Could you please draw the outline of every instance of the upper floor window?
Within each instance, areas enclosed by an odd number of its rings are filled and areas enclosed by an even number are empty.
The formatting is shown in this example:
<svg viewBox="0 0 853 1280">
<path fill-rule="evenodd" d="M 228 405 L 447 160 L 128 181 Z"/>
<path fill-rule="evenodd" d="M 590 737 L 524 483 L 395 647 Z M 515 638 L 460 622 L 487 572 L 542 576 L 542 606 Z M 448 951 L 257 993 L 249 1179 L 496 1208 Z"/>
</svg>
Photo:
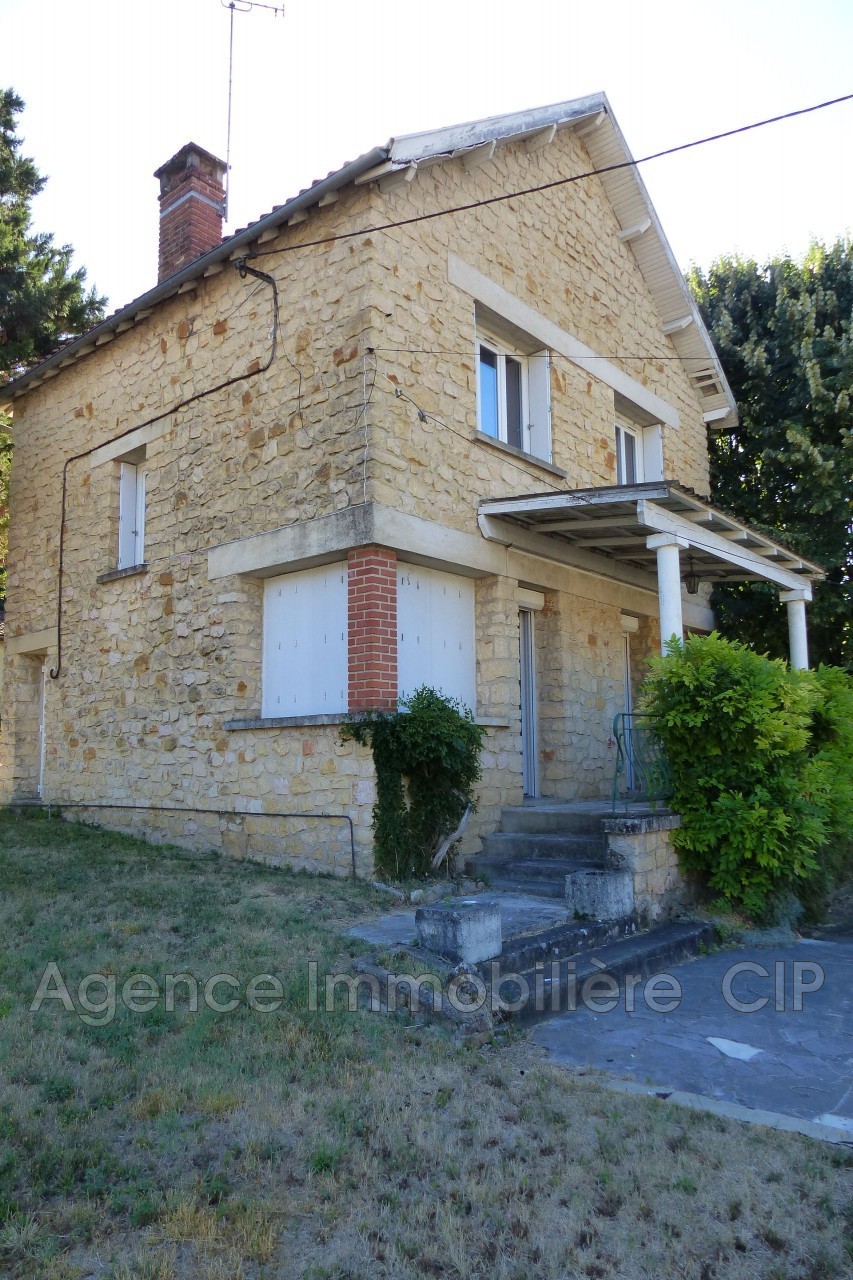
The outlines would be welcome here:
<svg viewBox="0 0 853 1280">
<path fill-rule="evenodd" d="M 633 430 L 622 424 L 617 424 L 615 429 L 616 445 L 617 485 L 629 485 L 642 482 L 644 478 L 644 462 L 643 435 L 641 430 Z"/>
<path fill-rule="evenodd" d="M 122 461 L 120 465 L 118 569 L 125 569 L 145 564 L 145 522 L 146 476 L 143 462 Z"/>
<path fill-rule="evenodd" d="M 550 397 L 550 363 L 547 351 L 524 354 L 480 329 L 477 334 L 477 388 L 478 428 L 482 433 L 531 455 L 551 462 Z"/>
</svg>

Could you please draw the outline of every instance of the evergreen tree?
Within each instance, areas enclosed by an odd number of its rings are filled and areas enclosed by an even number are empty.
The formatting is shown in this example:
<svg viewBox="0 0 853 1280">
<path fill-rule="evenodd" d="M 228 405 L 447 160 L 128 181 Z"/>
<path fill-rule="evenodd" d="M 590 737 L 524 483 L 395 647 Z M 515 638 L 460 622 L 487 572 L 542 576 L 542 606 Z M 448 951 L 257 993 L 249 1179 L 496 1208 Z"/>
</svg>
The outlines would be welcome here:
<svg viewBox="0 0 853 1280">
<path fill-rule="evenodd" d="M 694 268 L 688 280 L 713 337 L 738 404 L 739 425 L 710 438 L 713 501 L 825 567 L 827 579 L 816 586 L 814 602 L 809 606 L 810 661 L 853 666 L 853 243 L 841 240 L 828 247 L 815 243 L 801 263 L 784 256 L 763 264 L 727 256 L 714 263 L 706 276 Z M 712 599 L 722 633 L 777 656 L 788 656 L 786 619 L 775 588 L 763 583 L 717 586 Z"/>
<path fill-rule="evenodd" d="M 52 352 L 65 339 L 85 331 L 103 317 L 104 299 L 85 289 L 85 270 L 71 268 L 72 246 L 55 247 L 51 234 L 31 232 L 31 202 L 48 180 L 39 173 L 33 161 L 21 155 L 21 140 L 15 135 L 17 119 L 25 104 L 12 89 L 0 90 L 0 387 Z M 8 518 L 8 489 L 12 444 L 9 420 L 0 413 L 0 566 L 0 600 L 5 594 L 5 564 Z"/>
</svg>

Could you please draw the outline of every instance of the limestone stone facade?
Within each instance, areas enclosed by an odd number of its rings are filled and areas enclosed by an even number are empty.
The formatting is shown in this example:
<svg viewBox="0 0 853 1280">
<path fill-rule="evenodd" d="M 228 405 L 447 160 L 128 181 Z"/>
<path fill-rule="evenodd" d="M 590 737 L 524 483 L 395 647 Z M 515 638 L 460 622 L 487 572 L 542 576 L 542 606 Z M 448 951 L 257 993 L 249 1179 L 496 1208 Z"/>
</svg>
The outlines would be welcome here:
<svg viewBox="0 0 853 1280">
<path fill-rule="evenodd" d="M 491 204 L 496 196 L 586 173 L 595 167 L 584 133 L 570 124 L 549 131 L 508 126 L 495 145 L 395 165 L 380 158 L 353 179 L 348 169 L 305 194 L 173 277 L 15 386 L 1 798 L 140 806 L 138 816 L 115 810 L 100 819 L 185 843 L 341 873 L 351 869 L 350 819 L 358 872 L 370 872 L 373 775 L 368 752 L 338 738 L 345 707 L 320 705 L 288 715 L 265 712 L 265 582 L 321 565 L 374 577 L 370 600 L 351 588 L 347 609 L 350 709 L 364 705 L 365 689 L 387 705 L 401 646 L 392 578 L 402 565 L 457 576 L 473 585 L 472 667 L 477 715 L 487 727 L 479 810 L 466 841 L 472 846 L 524 792 L 519 609 L 531 611 L 535 654 L 535 767 L 527 789 L 565 800 L 607 795 L 613 768 L 612 720 L 626 704 L 626 663 L 634 685 L 659 641 L 654 577 L 622 574 L 617 563 L 484 538 L 477 512 L 481 500 L 616 484 L 615 416 L 634 406 L 639 431 L 654 429 L 664 474 L 705 495 L 709 484 L 704 403 L 662 320 L 661 304 L 599 176 Z M 593 355 L 569 357 L 552 348 L 549 363 L 551 457 L 535 457 L 483 433 L 478 418 L 477 331 L 487 321 L 531 355 L 534 341 L 519 331 L 517 310 L 502 318 L 463 284 L 470 277 L 530 313 Z M 145 472 L 144 561 L 119 570 L 117 561 L 123 465 Z M 695 625 L 711 625 L 701 597 L 691 615 Z M 634 629 L 626 652 L 624 617 Z"/>
<path fill-rule="evenodd" d="M 671 834 L 682 824 L 679 815 L 664 812 L 642 817 L 615 816 L 605 820 L 604 825 L 609 859 L 614 866 L 630 872 L 632 876 L 635 908 L 641 918 L 650 923 L 690 906 L 695 900 L 696 886 L 681 870 Z"/>
</svg>

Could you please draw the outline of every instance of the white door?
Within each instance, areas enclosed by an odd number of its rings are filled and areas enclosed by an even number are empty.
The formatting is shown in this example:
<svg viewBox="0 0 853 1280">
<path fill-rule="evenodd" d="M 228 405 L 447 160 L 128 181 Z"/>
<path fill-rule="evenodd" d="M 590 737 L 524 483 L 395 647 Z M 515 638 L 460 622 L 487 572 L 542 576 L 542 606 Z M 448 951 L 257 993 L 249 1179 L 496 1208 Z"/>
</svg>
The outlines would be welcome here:
<svg viewBox="0 0 853 1280">
<path fill-rule="evenodd" d="M 633 696 L 631 662 L 631 632 L 626 629 L 623 633 L 624 691 L 623 700 L 623 709 L 626 714 L 626 718 L 623 722 L 625 734 L 624 738 L 626 757 L 626 786 L 629 792 L 635 788 L 633 756 L 633 722 L 631 716 L 633 709 Z"/>
<path fill-rule="evenodd" d="M 40 666 L 39 682 L 38 747 L 37 782 L 37 796 L 40 801 L 44 798 L 45 733 L 46 685 L 46 673 L 47 667 L 46 660 L 42 659 Z"/>
<path fill-rule="evenodd" d="M 535 654 L 534 615 L 530 609 L 522 609 L 519 614 L 520 632 L 520 676 L 523 783 L 524 796 L 532 798 L 538 796 L 537 773 L 537 700 Z"/>
</svg>

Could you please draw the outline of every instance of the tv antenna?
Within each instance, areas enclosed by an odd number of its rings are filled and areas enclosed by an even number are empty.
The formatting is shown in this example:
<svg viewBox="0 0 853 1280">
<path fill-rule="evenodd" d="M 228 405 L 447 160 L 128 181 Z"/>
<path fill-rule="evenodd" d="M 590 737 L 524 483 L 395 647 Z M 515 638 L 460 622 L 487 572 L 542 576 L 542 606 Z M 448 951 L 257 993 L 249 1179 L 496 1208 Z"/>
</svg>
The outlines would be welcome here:
<svg viewBox="0 0 853 1280">
<path fill-rule="evenodd" d="M 272 12 L 274 16 L 285 16 L 284 5 L 275 5 L 263 3 L 258 0 L 220 0 L 221 6 L 230 10 L 228 92 L 227 131 L 225 188 L 224 209 L 224 221 L 227 225 L 229 213 L 231 134 L 232 118 L 233 58 L 234 37 L 234 12 L 248 13 L 258 8 Z"/>
</svg>

